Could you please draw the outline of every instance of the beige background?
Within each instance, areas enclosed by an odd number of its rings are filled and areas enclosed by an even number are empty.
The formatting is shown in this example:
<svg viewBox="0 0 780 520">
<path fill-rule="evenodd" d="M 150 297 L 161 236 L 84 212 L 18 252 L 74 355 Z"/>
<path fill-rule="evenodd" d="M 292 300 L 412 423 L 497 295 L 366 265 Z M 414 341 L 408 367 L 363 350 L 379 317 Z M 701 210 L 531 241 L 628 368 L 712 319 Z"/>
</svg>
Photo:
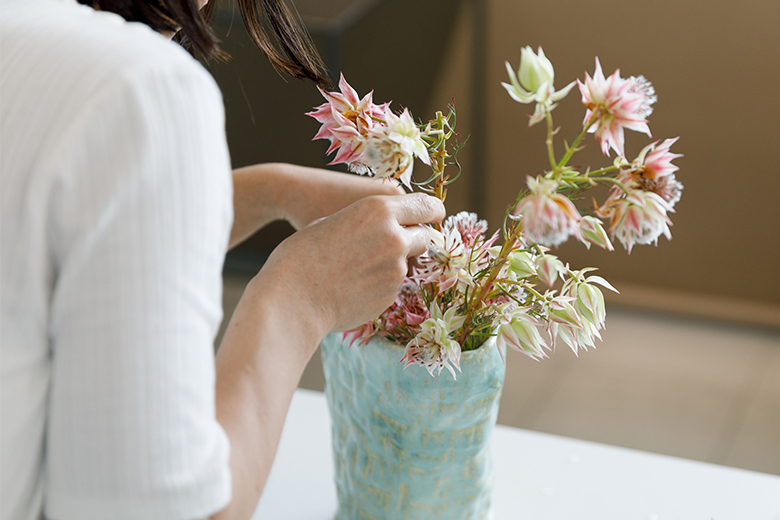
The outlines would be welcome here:
<svg viewBox="0 0 780 520">
<path fill-rule="evenodd" d="M 450 191 L 449 211 L 476 209 L 496 227 L 527 174 L 538 174 L 546 163 L 543 125 L 528 129 L 526 116 L 532 108 L 512 102 L 499 83 L 505 81 L 504 60 L 517 66 L 522 45 L 542 46 L 556 67 L 557 87 L 594 70 L 594 56 L 599 56 L 607 74 L 619 67 L 624 76 L 644 74 L 655 86 L 660 97 L 649 123 L 655 138 L 682 137 L 672 150 L 683 154 L 677 178 L 686 186 L 674 216 L 673 241 L 661 238 L 658 247 L 640 246 L 628 257 L 619 245 L 617 252 L 587 251 L 578 243 L 565 244 L 557 253 L 576 267 L 595 265 L 624 292 L 624 302 L 780 325 L 780 206 L 775 201 L 780 188 L 778 159 L 780 64 L 780 2 L 763 0 L 705 2 L 660 0 L 652 3 L 611 0 L 524 2 L 509 0 L 415 2 L 400 0 L 367 3 L 357 22 L 340 27 L 338 37 L 325 38 L 328 20 L 311 21 L 319 46 L 332 50 L 336 40 L 339 67 L 361 94 L 373 87 L 376 101 L 396 99 L 395 107 L 409 106 L 417 118 L 428 118 L 455 97 L 459 115 L 459 131 L 465 135 L 474 133 L 474 107 L 484 106 L 483 154 L 478 146 L 464 149 L 461 158 L 465 168 L 462 180 Z M 308 142 L 318 125 L 301 114 L 322 100 L 311 85 L 285 80 L 273 72 L 242 34 L 238 13 L 223 46 L 235 57 L 230 64 L 211 66 L 225 94 L 231 151 L 235 166 L 263 160 L 281 160 L 322 166 L 325 142 Z M 554 113 L 564 138 L 577 133 L 583 112 L 576 89 Z M 475 6 L 484 5 L 487 23 L 484 58 L 473 55 Z M 591 137 L 576 163 L 606 164 Z M 484 96 L 474 104 L 474 59 L 484 70 Z M 636 154 L 650 139 L 633 132 L 627 138 L 627 154 Z M 224 7 L 216 23 L 223 36 L 232 14 Z M 278 238 L 260 236 L 252 246 L 261 249 Z M 470 187 L 475 181 L 485 183 L 482 201 Z M 307 15 L 311 2 L 299 2 L 302 15 Z M 342 5 L 332 3 L 336 15 Z"/>
</svg>

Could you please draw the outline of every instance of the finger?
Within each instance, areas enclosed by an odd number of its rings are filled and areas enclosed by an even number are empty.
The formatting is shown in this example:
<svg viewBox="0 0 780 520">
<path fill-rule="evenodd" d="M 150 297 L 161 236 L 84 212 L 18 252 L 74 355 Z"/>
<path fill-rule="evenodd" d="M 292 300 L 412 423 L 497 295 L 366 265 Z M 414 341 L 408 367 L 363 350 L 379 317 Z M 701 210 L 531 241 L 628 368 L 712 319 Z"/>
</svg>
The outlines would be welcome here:
<svg viewBox="0 0 780 520">
<path fill-rule="evenodd" d="M 399 224 L 410 226 L 423 223 L 441 222 L 445 216 L 446 212 L 445 208 L 442 202 L 436 198 L 420 193 L 415 193 L 391 198 L 393 209 Z"/>
<path fill-rule="evenodd" d="M 403 195 L 407 193 L 392 179 L 386 177 L 382 178 L 372 177 L 362 177 L 352 176 L 357 186 L 359 186 L 363 192 L 369 195 L 373 194 L 390 195 Z"/>
<path fill-rule="evenodd" d="M 406 191 L 395 181 L 388 178 L 382 178 L 381 181 L 384 189 L 386 189 L 388 194 L 395 195 L 405 195 Z"/>
<path fill-rule="evenodd" d="M 427 227 L 419 225 L 404 228 L 403 232 L 406 236 L 409 247 L 406 258 L 419 256 L 426 251 L 431 239 L 431 235 Z"/>
</svg>

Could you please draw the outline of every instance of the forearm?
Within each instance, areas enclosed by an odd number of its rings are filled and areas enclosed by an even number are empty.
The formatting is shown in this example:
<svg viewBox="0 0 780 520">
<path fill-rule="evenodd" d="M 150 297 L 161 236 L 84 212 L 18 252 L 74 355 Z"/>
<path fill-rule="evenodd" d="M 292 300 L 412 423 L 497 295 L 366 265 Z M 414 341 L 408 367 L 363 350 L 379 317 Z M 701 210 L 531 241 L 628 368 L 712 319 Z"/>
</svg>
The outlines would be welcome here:
<svg viewBox="0 0 780 520">
<path fill-rule="evenodd" d="M 237 245 L 261 228 L 273 221 L 285 218 L 285 201 L 293 187 L 290 170 L 296 168 L 291 165 L 280 163 L 269 163 L 250 166 L 234 170 L 232 175 L 233 179 L 234 221 L 231 232 L 229 246 L 231 248 Z"/>
<path fill-rule="evenodd" d="M 216 397 L 217 403 L 217 418 L 229 437 L 231 445 L 232 500 L 227 508 L 212 518 L 219 519 L 249 519 L 256 505 L 270 471 L 290 402 L 306 364 L 322 338 L 327 331 L 301 312 L 293 315 L 280 304 L 281 296 L 262 292 L 257 287 L 268 288 L 261 275 L 251 282 L 234 313 L 216 357 L 217 379 Z"/>
</svg>

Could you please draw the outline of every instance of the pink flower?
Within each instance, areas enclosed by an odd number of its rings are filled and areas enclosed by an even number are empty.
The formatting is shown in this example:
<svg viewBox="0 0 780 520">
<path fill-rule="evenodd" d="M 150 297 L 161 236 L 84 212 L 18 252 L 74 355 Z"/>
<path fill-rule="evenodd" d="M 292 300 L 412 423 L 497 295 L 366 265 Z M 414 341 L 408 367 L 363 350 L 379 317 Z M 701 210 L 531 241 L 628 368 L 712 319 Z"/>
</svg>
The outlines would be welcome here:
<svg viewBox="0 0 780 520">
<path fill-rule="evenodd" d="M 641 188 L 645 191 L 649 191 L 658 195 L 667 203 L 670 212 L 680 199 L 683 186 L 676 178 L 674 174 L 669 174 L 654 180 L 648 179 L 643 179 L 640 183 Z"/>
<path fill-rule="evenodd" d="M 522 216 L 523 232 L 526 238 L 534 242 L 548 246 L 556 246 L 566 241 L 571 234 L 580 239 L 580 230 L 579 225 L 580 215 L 573 203 L 563 195 L 556 193 L 558 185 L 555 181 L 539 178 L 535 179 L 529 176 L 526 181 L 532 194 L 522 199 L 513 212 L 515 216 Z"/>
<path fill-rule="evenodd" d="M 346 331 L 342 334 L 345 340 L 349 341 L 350 346 L 353 346 L 357 342 L 362 345 L 365 345 L 376 332 L 376 329 L 373 322 L 369 322 L 349 331 Z"/>
<path fill-rule="evenodd" d="M 430 313 L 424 301 L 420 287 L 415 281 L 407 278 L 400 288 L 396 298 L 395 305 L 403 314 L 405 321 L 408 325 L 415 326 L 419 325 L 430 317 Z"/>
<path fill-rule="evenodd" d="M 676 178 L 674 174 L 679 168 L 670 161 L 683 156 L 679 154 L 670 153 L 670 148 L 679 138 L 667 139 L 659 147 L 657 141 L 645 147 L 632 163 L 629 171 L 637 188 L 657 194 L 667 203 L 669 211 L 673 211 L 673 207 L 680 199 L 683 186 Z"/>
<path fill-rule="evenodd" d="M 616 199 L 604 211 L 611 216 L 609 231 L 613 238 L 617 238 L 630 253 L 634 244 L 642 244 L 657 243 L 658 237 L 662 234 L 671 240 L 671 233 L 669 227 L 672 223 L 666 213 L 672 209 L 662 197 L 655 193 L 636 189 L 632 189 L 626 195 Z"/>
<path fill-rule="evenodd" d="M 320 89 L 327 102 L 317 107 L 313 111 L 306 114 L 314 118 L 323 125 L 313 139 L 329 139 L 331 144 L 326 153 L 338 152 L 330 164 L 349 163 L 358 163 L 362 152 L 364 138 L 371 129 L 378 125 L 384 125 L 385 111 L 389 104 L 375 105 L 372 101 L 372 91 L 360 100 L 355 90 L 346 81 L 342 73 L 339 84 L 340 92 L 326 92 Z M 360 165 L 356 164 L 355 169 L 360 170 Z"/>
<path fill-rule="evenodd" d="M 658 179 L 672 174 L 680 168 L 670 162 L 675 159 L 684 156 L 681 154 L 675 154 L 670 152 L 670 148 L 680 137 L 670 139 L 666 139 L 657 147 L 658 141 L 653 142 L 644 148 L 632 164 L 633 169 L 642 177 L 649 179 Z"/>
<path fill-rule="evenodd" d="M 469 212 L 463 211 L 456 215 L 448 217 L 443 224 L 444 230 L 456 229 L 460 235 L 465 249 L 471 249 L 475 243 L 484 241 L 484 236 L 488 228 L 488 223 L 484 220 L 479 220 L 477 214 Z"/>
<path fill-rule="evenodd" d="M 642 76 L 625 79 L 621 78 L 617 69 L 610 77 L 605 78 L 598 58 L 596 58 L 596 67 L 593 77 L 587 74 L 584 83 L 577 81 L 582 97 L 582 101 L 588 109 L 584 121 L 592 121 L 588 131 L 595 134 L 596 138 L 600 140 L 603 154 L 608 155 L 611 147 L 619 156 L 624 156 L 624 128 L 645 133 L 651 135 L 646 118 L 652 111 L 651 105 L 657 100 L 652 85 Z"/>
</svg>

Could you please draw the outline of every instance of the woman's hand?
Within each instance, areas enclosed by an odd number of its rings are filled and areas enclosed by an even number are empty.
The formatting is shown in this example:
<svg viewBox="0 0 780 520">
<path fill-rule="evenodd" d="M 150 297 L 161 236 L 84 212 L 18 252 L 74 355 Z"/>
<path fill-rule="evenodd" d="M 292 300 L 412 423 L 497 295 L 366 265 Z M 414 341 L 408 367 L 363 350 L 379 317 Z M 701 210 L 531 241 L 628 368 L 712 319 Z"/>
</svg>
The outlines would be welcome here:
<svg viewBox="0 0 780 520">
<path fill-rule="evenodd" d="M 390 180 L 375 179 L 321 169 L 304 167 L 280 163 L 268 163 L 238 169 L 233 172 L 235 217 L 230 244 L 232 248 L 272 220 L 285 219 L 297 229 L 302 229 L 312 222 L 332 214 L 365 197 L 376 195 L 397 195 L 405 193 Z"/>
<path fill-rule="evenodd" d="M 261 285 L 267 289 L 275 285 L 281 292 L 278 297 L 287 302 L 296 302 L 295 307 L 314 312 L 310 318 L 322 327 L 321 332 L 348 330 L 375 318 L 393 302 L 399 287 L 407 273 L 407 258 L 424 252 L 430 239 L 429 232 L 419 224 L 441 221 L 445 215 L 444 205 L 437 199 L 421 193 L 407 195 L 358 197 L 358 201 L 328 217 L 305 228 L 284 241 L 270 256 L 258 277 L 269 279 Z M 360 191 L 356 189 L 351 193 L 356 196 Z"/>
</svg>

